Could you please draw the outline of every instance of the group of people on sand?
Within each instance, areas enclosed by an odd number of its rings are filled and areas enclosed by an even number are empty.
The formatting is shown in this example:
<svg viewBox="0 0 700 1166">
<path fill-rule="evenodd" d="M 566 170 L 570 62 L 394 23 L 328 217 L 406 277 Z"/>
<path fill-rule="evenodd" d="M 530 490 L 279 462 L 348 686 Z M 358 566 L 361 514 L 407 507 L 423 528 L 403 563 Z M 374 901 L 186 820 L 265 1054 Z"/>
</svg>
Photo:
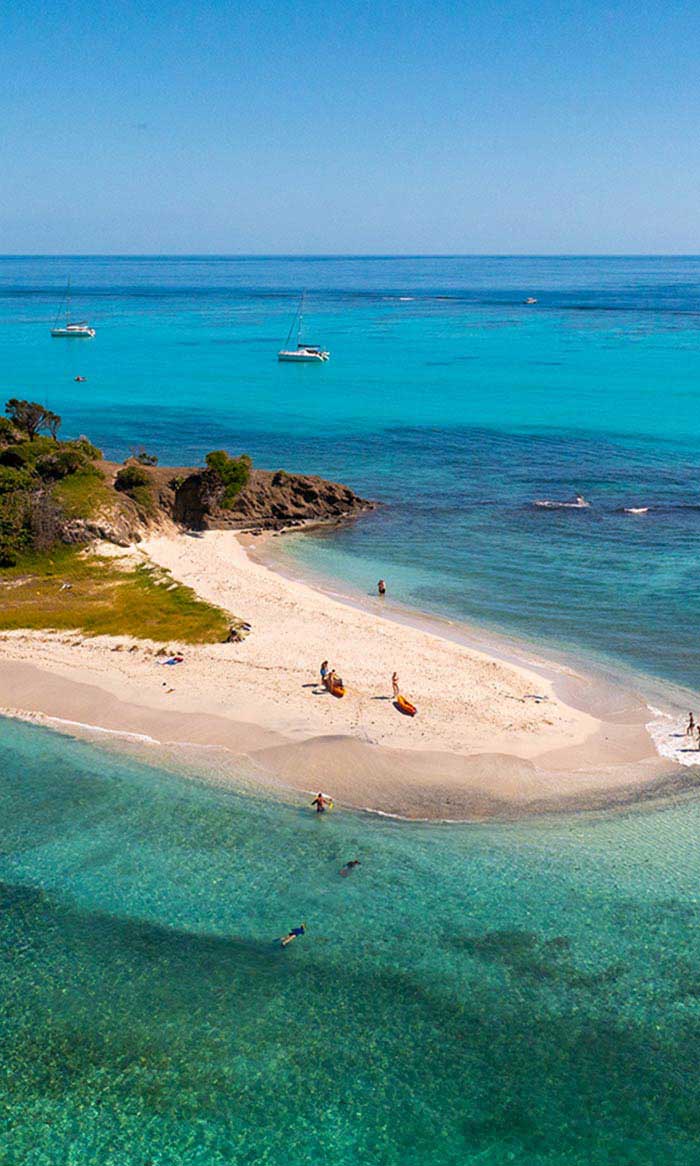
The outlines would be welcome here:
<svg viewBox="0 0 700 1166">
<path fill-rule="evenodd" d="M 344 682 L 333 669 L 330 669 L 328 660 L 324 660 L 320 667 L 321 685 L 328 690 L 336 686 L 344 686 Z M 395 701 L 399 695 L 400 689 L 397 671 L 394 671 L 391 678 L 393 697 Z"/>
<path fill-rule="evenodd" d="M 697 748 L 700 752 L 700 721 L 696 722 L 692 710 L 689 714 L 688 723 L 686 729 L 686 736 L 697 742 Z"/>
<path fill-rule="evenodd" d="M 329 664 L 328 660 L 324 660 L 320 667 L 321 685 L 330 692 L 333 688 L 344 687 L 343 679 L 338 675 L 334 669 L 329 668 Z"/>
</svg>

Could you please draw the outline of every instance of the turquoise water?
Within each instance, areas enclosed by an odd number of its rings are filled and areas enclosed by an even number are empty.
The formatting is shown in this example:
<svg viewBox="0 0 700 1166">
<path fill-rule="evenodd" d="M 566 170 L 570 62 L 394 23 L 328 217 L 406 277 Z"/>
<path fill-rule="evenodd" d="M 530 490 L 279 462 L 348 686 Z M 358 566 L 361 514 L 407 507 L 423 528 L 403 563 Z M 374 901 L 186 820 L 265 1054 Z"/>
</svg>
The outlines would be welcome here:
<svg viewBox="0 0 700 1166">
<path fill-rule="evenodd" d="M 696 551 L 700 529 L 700 410 L 696 407 L 700 369 L 700 258 L 138 259 L 0 259 L 0 354 L 8 392 L 36 396 L 64 415 L 67 432 L 87 432 L 114 457 L 142 443 L 171 463 L 192 461 L 214 446 L 247 449 L 264 467 L 314 471 L 340 479 L 386 504 L 376 515 L 331 538 L 298 543 L 292 552 L 308 565 L 366 590 L 384 575 L 394 598 L 437 612 L 592 653 L 694 687 L 698 661 L 693 632 L 700 614 Z M 331 348 L 332 360 L 322 367 L 279 365 L 275 359 L 303 286 L 308 289 L 308 338 Z M 98 329 L 95 342 L 52 342 L 48 331 L 70 270 L 76 313 L 87 315 Z M 591 511 L 536 510 L 533 498 L 567 499 L 577 490 L 591 499 Z M 625 506 L 650 506 L 645 516 L 624 515 Z M 539 299 L 534 309 L 521 303 L 530 293 Z"/>
<path fill-rule="evenodd" d="M 23 725 L 0 722 L 1 1166 L 186 1166 L 381 1163 L 386 1166 L 696 1164 L 700 1155 L 696 1073 L 700 1057 L 700 943 L 698 913 L 700 803 L 693 798 L 644 813 L 484 827 L 418 826 L 339 813 L 318 820 L 303 808 L 222 792 Z M 300 563 L 367 592 L 383 574 L 394 599 L 586 653 L 696 688 L 700 479 L 698 259 L 0 259 L 0 348 L 7 395 L 28 395 L 64 414 L 66 433 L 87 432 L 115 458 L 142 444 L 173 464 L 193 461 L 214 446 L 248 450 L 260 465 L 326 473 L 385 504 L 346 530 L 287 544 Z M 333 357 L 323 368 L 280 366 L 275 359 L 302 286 L 309 290 L 310 340 L 327 344 Z M 87 315 L 99 330 L 93 343 L 51 341 L 48 333 L 68 270 L 73 277 L 76 315 Z M 591 498 L 588 511 L 538 511 L 531 500 L 568 498 L 576 490 Z M 272 940 L 304 919 L 309 935 L 282 953 Z M 363 864 L 348 880 L 337 869 L 353 856 Z M 651 507 L 638 519 L 622 512 L 631 504 Z"/>
<path fill-rule="evenodd" d="M 0 906 L 0 969 L 2 1062 L 0 1160 L 9 1166 L 100 1162 L 100 1166 L 383 1163 L 392 1166 L 615 1164 L 690 1166 L 700 1155 L 697 1072 L 700 1055 L 700 940 L 698 912 L 700 806 L 696 802 L 605 820 L 563 820 L 517 826 L 425 827 L 335 813 L 320 820 L 306 810 L 228 793 L 152 770 L 26 725 L 0 722 L 0 788 L 3 807 Z M 309 933 L 283 952 L 271 941 L 304 919 Z M 339 878 L 339 866 L 355 856 L 363 863 L 350 878 Z"/>
</svg>

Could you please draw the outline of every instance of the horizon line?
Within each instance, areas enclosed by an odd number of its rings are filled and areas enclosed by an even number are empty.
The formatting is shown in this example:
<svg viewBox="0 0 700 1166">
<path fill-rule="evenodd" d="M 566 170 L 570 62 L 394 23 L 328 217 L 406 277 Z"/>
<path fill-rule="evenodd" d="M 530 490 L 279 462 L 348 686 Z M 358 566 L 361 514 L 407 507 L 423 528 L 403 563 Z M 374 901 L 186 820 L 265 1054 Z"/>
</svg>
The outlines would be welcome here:
<svg viewBox="0 0 700 1166">
<path fill-rule="evenodd" d="M 35 259 L 161 259 L 226 260 L 266 260 L 270 259 L 309 260 L 369 259 L 373 260 L 450 259 L 631 259 L 639 258 L 700 259 L 700 252 L 463 252 L 310 252 L 306 253 L 262 252 L 116 252 L 16 252 L 0 253 L 0 260 Z"/>
</svg>

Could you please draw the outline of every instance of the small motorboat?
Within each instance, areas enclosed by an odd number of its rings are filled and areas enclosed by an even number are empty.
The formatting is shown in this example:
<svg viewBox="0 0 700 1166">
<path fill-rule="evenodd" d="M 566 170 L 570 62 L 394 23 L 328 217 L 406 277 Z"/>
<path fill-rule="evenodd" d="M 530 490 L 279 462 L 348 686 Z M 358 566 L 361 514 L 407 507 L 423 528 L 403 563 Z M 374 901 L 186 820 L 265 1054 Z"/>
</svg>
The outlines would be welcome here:
<svg viewBox="0 0 700 1166">
<path fill-rule="evenodd" d="M 403 714 L 411 717 L 415 716 L 417 712 L 417 708 L 402 695 L 400 693 L 396 698 L 395 703 L 395 707 Z"/>
<path fill-rule="evenodd" d="M 87 379 L 86 377 L 77 375 L 79 376 L 74 376 L 74 381 L 78 383 L 85 383 Z"/>
<path fill-rule="evenodd" d="M 526 298 L 523 302 L 524 304 L 529 305 L 533 305 L 537 303 L 538 302 L 536 298 L 531 296 Z"/>
</svg>

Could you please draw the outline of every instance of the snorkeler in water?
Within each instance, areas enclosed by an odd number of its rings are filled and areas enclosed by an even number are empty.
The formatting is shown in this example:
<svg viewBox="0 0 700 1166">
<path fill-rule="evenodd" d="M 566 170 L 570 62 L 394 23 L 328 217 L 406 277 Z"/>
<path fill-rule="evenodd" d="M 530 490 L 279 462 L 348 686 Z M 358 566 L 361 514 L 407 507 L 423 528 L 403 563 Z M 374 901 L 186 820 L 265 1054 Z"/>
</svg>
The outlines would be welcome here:
<svg viewBox="0 0 700 1166">
<path fill-rule="evenodd" d="M 281 947 L 285 947 L 298 937 L 304 935 L 306 930 L 306 924 L 302 923 L 299 927 L 293 928 L 290 930 L 286 936 L 282 937 L 280 941 Z"/>
<path fill-rule="evenodd" d="M 361 864 L 359 860 L 351 860 L 342 867 L 339 872 L 342 877 L 347 877 L 352 871 L 355 868 Z"/>
</svg>

